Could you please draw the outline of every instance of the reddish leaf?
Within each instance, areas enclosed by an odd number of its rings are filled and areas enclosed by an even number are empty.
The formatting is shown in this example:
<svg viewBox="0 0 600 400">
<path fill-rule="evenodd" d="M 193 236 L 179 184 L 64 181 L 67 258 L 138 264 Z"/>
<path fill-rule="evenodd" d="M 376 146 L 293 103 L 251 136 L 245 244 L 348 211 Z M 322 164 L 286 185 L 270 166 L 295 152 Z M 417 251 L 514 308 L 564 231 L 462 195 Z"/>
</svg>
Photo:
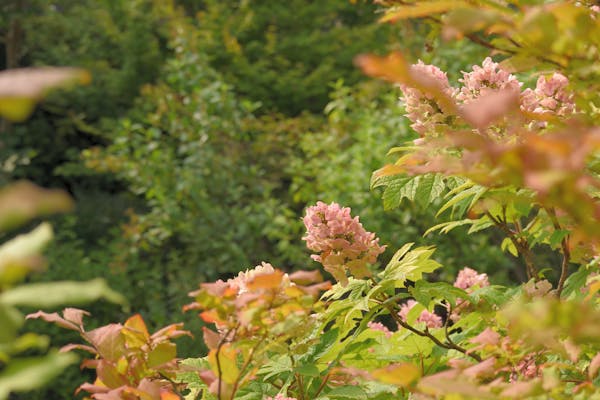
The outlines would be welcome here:
<svg viewBox="0 0 600 400">
<path fill-rule="evenodd" d="M 63 310 L 63 314 L 64 318 L 78 325 L 81 329 L 83 332 L 83 315 L 88 316 L 91 314 L 90 313 L 84 310 L 79 309 L 75 308 L 66 308 Z"/>
<path fill-rule="evenodd" d="M 74 80 L 78 80 L 82 83 L 89 83 L 91 79 L 90 75 L 85 71 L 77 68 L 59 67 L 45 67 L 41 68 L 27 68 L 7 70 L 0 72 L 0 97 L 7 98 L 35 98 L 39 97 L 48 89 Z"/>
<path fill-rule="evenodd" d="M 519 111 L 519 91 L 507 89 L 490 93 L 482 96 L 476 100 L 462 106 L 460 110 L 461 116 L 470 124 L 474 127 L 480 129 L 486 128 L 496 121 Z"/>
<path fill-rule="evenodd" d="M 535 394 L 534 392 L 540 385 L 539 379 L 534 380 L 517 382 L 512 382 L 510 386 L 501 393 L 501 396 L 505 397 L 518 399 L 529 398 L 529 396 Z"/>
<path fill-rule="evenodd" d="M 73 201 L 67 193 L 61 190 L 51 190 L 41 188 L 29 182 L 22 181 L 13 184 L 5 188 L 0 191 L 0 230 L 11 229 L 32 218 L 58 212 L 67 212 L 73 208 Z"/>
<path fill-rule="evenodd" d="M 75 394 L 77 394 L 82 390 L 92 394 L 102 393 L 106 393 L 110 391 L 110 388 L 106 387 L 96 380 L 95 384 L 88 383 L 86 382 L 79 386 L 75 392 Z"/>
<path fill-rule="evenodd" d="M 299 285 L 306 285 L 314 283 L 323 281 L 323 277 L 319 270 L 307 271 L 301 270 L 293 273 L 289 275 L 289 279 L 293 282 Z"/>
<path fill-rule="evenodd" d="M 123 336 L 120 334 L 123 327 L 121 324 L 110 324 L 85 333 L 84 336 L 96 349 L 102 358 L 116 362 L 125 350 L 125 342 Z"/>
<path fill-rule="evenodd" d="M 174 339 L 186 335 L 190 337 L 194 337 L 189 331 L 180 329 L 183 327 L 183 323 L 175 323 L 162 328 L 153 334 L 152 334 L 151 338 L 153 342 L 157 342 L 169 339 Z"/>
<path fill-rule="evenodd" d="M 397 52 L 393 52 L 388 55 L 383 57 L 372 55 L 361 55 L 355 58 L 356 65 L 360 67 L 366 75 L 376 77 L 394 83 L 400 83 L 419 90 L 434 97 L 441 108 L 448 114 L 456 114 L 457 108 L 455 101 L 445 92 L 439 81 L 431 77 L 418 72 L 409 64 L 401 53 Z"/>
<path fill-rule="evenodd" d="M 59 326 L 70 330 L 79 331 L 80 327 L 74 323 L 65 319 L 59 315 L 55 312 L 50 314 L 40 311 L 27 315 L 25 319 L 36 319 L 40 318 L 48 322 L 54 323 Z"/>
<path fill-rule="evenodd" d="M 198 373 L 199 376 L 205 384 L 209 386 L 216 380 L 217 380 L 216 374 L 211 370 L 205 370 L 207 371 L 202 371 Z"/>
<path fill-rule="evenodd" d="M 137 388 L 140 392 L 142 392 L 147 395 L 148 395 L 153 399 L 157 400 L 161 399 L 161 386 L 156 382 L 151 381 L 150 379 L 144 378 L 140 382 Z"/>
<path fill-rule="evenodd" d="M 98 359 L 86 359 L 82 361 L 80 365 L 80 369 L 88 368 L 89 369 L 96 369 L 100 360 Z"/>
<path fill-rule="evenodd" d="M 320 292 L 325 291 L 331 289 L 332 285 L 330 281 L 326 281 L 324 282 L 318 283 L 313 285 L 302 287 L 303 290 L 307 293 L 315 297 L 319 296 Z"/>
<path fill-rule="evenodd" d="M 97 354 L 96 350 L 92 347 L 87 345 L 77 344 L 69 344 L 60 348 L 60 352 L 67 352 L 76 349 L 83 350 L 89 352 L 93 354 Z"/>
<path fill-rule="evenodd" d="M 588 368 L 588 375 L 590 379 L 594 379 L 596 376 L 600 367 L 600 353 L 597 353 L 592 359 Z"/>
<path fill-rule="evenodd" d="M 220 335 L 204 326 L 203 329 L 203 335 L 204 341 L 207 346 L 210 350 L 215 349 L 216 349 L 221 341 L 221 339 Z"/>
<path fill-rule="evenodd" d="M 202 320 L 208 323 L 224 323 L 225 321 L 221 319 L 218 313 L 214 310 L 208 310 L 201 313 L 200 314 L 200 318 L 201 316 Z"/>
<path fill-rule="evenodd" d="M 474 378 L 482 378 L 494 375 L 495 368 L 496 358 L 492 357 L 481 362 L 464 370 L 463 373 L 467 376 Z"/>
</svg>

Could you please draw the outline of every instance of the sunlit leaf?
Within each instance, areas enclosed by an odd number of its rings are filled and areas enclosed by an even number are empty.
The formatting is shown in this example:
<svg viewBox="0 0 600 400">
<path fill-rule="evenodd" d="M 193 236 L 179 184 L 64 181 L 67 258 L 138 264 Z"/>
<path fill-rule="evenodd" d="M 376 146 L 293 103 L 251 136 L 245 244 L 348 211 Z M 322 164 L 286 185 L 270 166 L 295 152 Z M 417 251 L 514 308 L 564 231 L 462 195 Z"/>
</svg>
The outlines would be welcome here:
<svg viewBox="0 0 600 400">
<path fill-rule="evenodd" d="M 29 233 L 20 235 L 6 242 L 0 246 L 0 286 L 7 285 L 22 279 L 29 271 L 39 268 L 44 265 L 43 260 L 39 254 L 52 238 L 53 234 L 51 226 L 47 223 L 42 223 L 35 229 Z"/>
<path fill-rule="evenodd" d="M 218 349 L 214 349 L 209 352 L 208 358 L 212 371 L 226 383 L 233 385 L 238 378 L 240 373 L 237 363 L 237 355 L 236 350 L 228 343 L 223 345 Z"/>
<path fill-rule="evenodd" d="M 54 307 L 66 304 L 81 304 L 102 299 L 119 304 L 125 304 L 126 300 L 123 296 L 109 288 L 103 279 L 98 278 L 88 281 L 81 282 L 69 281 L 64 281 L 45 283 L 39 283 L 31 284 L 11 289 L 0 294 L 0 303 L 23 306 L 36 307 L 42 308 L 47 307 Z"/>
<path fill-rule="evenodd" d="M 153 349 L 148 354 L 148 367 L 153 368 L 174 360 L 176 356 L 176 346 L 174 343 L 166 342 L 162 342 Z"/>
<path fill-rule="evenodd" d="M 41 98 L 50 89 L 59 86 L 74 82 L 85 84 L 91 80 L 90 75 L 84 70 L 75 68 L 61 67 L 45 67 L 41 68 L 29 68 L 5 70 L 0 72 L 0 116 L 16 122 L 24 121 L 30 114 L 33 110 L 35 102 Z"/>
<path fill-rule="evenodd" d="M 421 1 L 411 4 L 397 7 L 386 13 L 386 15 L 380 19 L 380 22 L 394 22 L 403 19 L 419 18 L 446 12 L 453 9 L 468 5 L 468 4 L 461 1 L 433 0 L 434 1 Z"/>
<path fill-rule="evenodd" d="M 11 185 L 5 188 L 0 191 L 0 230 L 6 230 L 14 228 L 37 216 L 45 216 L 53 213 L 70 211 L 73 207 L 73 201 L 67 193 L 61 190 L 54 190 L 44 189 L 26 181 L 22 181 Z"/>
<path fill-rule="evenodd" d="M 402 387 L 407 387 L 417 380 L 421 375 L 420 369 L 416 366 L 410 363 L 401 363 L 399 364 L 392 364 L 386 367 L 372 371 L 371 374 L 374 378 L 382 382 L 396 385 Z"/>
<path fill-rule="evenodd" d="M 41 357 L 23 358 L 12 361 L 7 367 L 0 371 L 0 400 L 7 399 L 10 392 L 21 392 L 28 391 L 39 388 L 53 379 L 61 373 L 63 369 L 77 361 L 77 357 L 73 354 L 52 352 L 46 356 Z"/>
</svg>

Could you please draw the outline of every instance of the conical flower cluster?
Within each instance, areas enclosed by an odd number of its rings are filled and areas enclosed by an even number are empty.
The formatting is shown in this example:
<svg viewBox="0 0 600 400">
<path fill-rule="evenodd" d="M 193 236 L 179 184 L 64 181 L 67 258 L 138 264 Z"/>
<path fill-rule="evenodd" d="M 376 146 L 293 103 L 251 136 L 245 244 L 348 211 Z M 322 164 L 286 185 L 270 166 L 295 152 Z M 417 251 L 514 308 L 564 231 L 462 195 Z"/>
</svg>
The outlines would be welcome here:
<svg viewBox="0 0 600 400">
<path fill-rule="evenodd" d="M 346 285 L 348 281 L 346 274 L 346 269 L 355 277 L 359 278 L 371 275 L 366 265 L 374 263 L 379 255 L 385 250 L 385 246 L 380 246 L 374 233 L 367 232 L 359 221 L 359 217 L 352 217 L 350 208 L 341 206 L 336 203 L 326 204 L 319 201 L 315 206 L 308 208 L 303 221 L 308 233 L 303 238 L 306 242 L 308 248 L 317 253 L 310 256 L 315 260 L 323 264 L 324 268 L 334 276 L 342 285 Z"/>
</svg>

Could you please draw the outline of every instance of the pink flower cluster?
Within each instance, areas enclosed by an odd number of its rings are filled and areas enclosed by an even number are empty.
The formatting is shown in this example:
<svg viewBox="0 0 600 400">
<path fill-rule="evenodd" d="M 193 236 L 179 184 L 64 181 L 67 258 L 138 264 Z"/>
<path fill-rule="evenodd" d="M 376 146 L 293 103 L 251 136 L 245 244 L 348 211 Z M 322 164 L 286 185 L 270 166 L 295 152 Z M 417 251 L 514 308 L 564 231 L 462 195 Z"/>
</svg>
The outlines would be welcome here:
<svg viewBox="0 0 600 400">
<path fill-rule="evenodd" d="M 446 126 L 449 115 L 445 114 L 433 96 L 402 84 L 401 89 L 403 92 L 406 112 L 408 117 L 413 123 L 411 126 L 414 130 L 422 135 L 436 131 Z M 442 71 L 437 67 L 433 65 L 428 65 L 420 61 L 412 66 L 412 72 L 417 75 L 421 75 L 432 79 L 444 93 L 451 97 L 455 91 L 450 85 L 446 73 Z"/>
<path fill-rule="evenodd" d="M 350 208 L 341 206 L 336 203 L 326 204 L 319 201 L 316 205 L 307 209 L 303 222 L 307 230 L 307 235 L 302 239 L 306 241 L 308 249 L 318 252 L 310 257 L 323 264 L 324 268 L 343 284 L 347 284 L 346 268 L 356 277 L 370 276 L 366 266 L 375 262 L 378 256 L 385 250 L 385 246 L 380 246 L 374 233 L 367 232 L 359 221 L 359 217 L 352 218 Z"/>
<path fill-rule="evenodd" d="M 478 272 L 473 269 L 467 267 L 459 271 L 454 286 L 464 290 L 470 293 L 470 289 L 477 287 L 479 288 L 486 287 L 490 285 L 487 274 L 484 273 L 478 274 Z"/>
<path fill-rule="evenodd" d="M 441 317 L 434 313 L 432 313 L 427 310 L 423 310 L 417 319 L 417 322 L 421 322 L 425 324 L 428 328 L 439 328 L 443 326 Z M 417 303 L 415 300 L 409 300 L 404 304 L 402 305 L 398 314 L 401 319 L 406 322 L 408 315 L 411 310 Z"/>
<path fill-rule="evenodd" d="M 575 107 L 572 94 L 566 90 L 569 83 L 568 78 L 559 73 L 554 73 L 551 77 L 539 76 L 535 89 L 527 89 L 523 92 L 521 97 L 522 109 L 529 112 L 541 114 L 552 113 L 560 116 L 571 115 L 574 111 Z"/>
<path fill-rule="evenodd" d="M 524 357 L 517 365 L 511 375 L 511 381 L 517 381 L 518 377 L 522 377 L 526 379 L 532 379 L 539 376 L 541 368 L 537 365 L 535 355 L 530 354 Z"/>
<path fill-rule="evenodd" d="M 490 286 L 487 274 L 483 273 L 479 274 L 476 270 L 466 267 L 465 266 L 458 274 L 454 284 L 455 287 L 465 290 L 467 293 L 471 293 L 475 289 Z M 460 318 L 459 313 L 470 305 L 469 301 L 458 298 L 456 301 L 456 307 L 452 309 L 449 317 L 452 321 L 456 321 Z"/>
<path fill-rule="evenodd" d="M 463 78 L 459 80 L 463 85 L 456 95 L 457 100 L 464 103 L 468 103 L 484 95 L 499 91 L 508 89 L 512 90 L 519 91 L 522 84 L 518 81 L 516 77 L 508 72 L 499 67 L 498 63 L 493 62 L 491 58 L 488 57 L 483 61 L 482 66 L 474 66 L 471 72 L 463 72 Z"/>
<path fill-rule="evenodd" d="M 368 328 L 378 331 L 382 332 L 384 333 L 386 338 L 390 338 L 392 335 L 392 333 L 386 326 L 379 322 L 368 322 L 367 324 Z"/>
<path fill-rule="evenodd" d="M 295 398 L 291 397 L 287 397 L 281 394 L 277 394 L 274 398 L 269 396 L 264 400 L 298 400 Z"/>
<path fill-rule="evenodd" d="M 515 95 L 520 95 L 521 110 L 531 113 L 542 114 L 551 114 L 559 116 L 567 116 L 576 111 L 572 93 L 567 90 L 569 81 L 563 74 L 555 73 L 549 77 L 543 76 L 539 78 L 535 89 L 526 89 L 521 93 L 522 84 L 516 77 L 501 67 L 488 56 L 480 66 L 473 66 L 472 71 L 463 73 L 463 78 L 458 80 L 463 84 L 459 89 L 453 88 L 448 81 L 446 74 L 434 65 L 426 65 L 421 61 L 411 66 L 412 73 L 433 85 L 437 85 L 439 89 L 464 107 L 488 95 L 497 94 L 504 91 L 514 91 Z M 434 95 L 405 85 L 401 85 L 406 111 L 406 115 L 412 123 L 411 127 L 422 136 L 443 132 L 461 118 L 451 114 L 442 109 Z M 548 124 L 543 122 L 530 125 L 530 127 L 543 128 Z"/>
</svg>

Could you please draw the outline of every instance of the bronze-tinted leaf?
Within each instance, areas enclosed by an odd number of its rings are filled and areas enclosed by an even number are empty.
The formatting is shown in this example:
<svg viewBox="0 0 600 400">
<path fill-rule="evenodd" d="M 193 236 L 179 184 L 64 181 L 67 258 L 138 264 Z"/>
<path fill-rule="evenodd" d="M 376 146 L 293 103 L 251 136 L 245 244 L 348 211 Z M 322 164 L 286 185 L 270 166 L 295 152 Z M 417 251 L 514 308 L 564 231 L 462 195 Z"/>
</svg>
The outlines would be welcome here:
<svg viewBox="0 0 600 400">
<path fill-rule="evenodd" d="M 284 275 L 283 271 L 279 270 L 275 270 L 274 272 L 270 273 L 266 273 L 258 274 L 252 277 L 246 284 L 247 288 L 252 291 L 259 289 L 275 289 L 281 287 L 282 280 Z"/>
<path fill-rule="evenodd" d="M 110 324 L 85 333 L 85 337 L 97 350 L 101 357 L 107 360 L 114 361 L 116 362 L 123 353 L 125 349 L 125 341 L 121 333 L 123 326 L 120 324 Z"/>
<path fill-rule="evenodd" d="M 322 282 L 323 277 L 319 270 L 306 271 L 304 270 L 299 270 L 289 275 L 290 280 L 295 283 L 301 285 L 306 285 L 318 282 Z"/>
<path fill-rule="evenodd" d="M 26 319 L 42 319 L 48 322 L 54 323 L 59 326 L 64 328 L 76 331 L 80 330 L 81 326 L 60 316 L 57 312 L 51 313 L 46 313 L 42 311 L 38 311 L 38 312 L 26 315 Z"/>
<path fill-rule="evenodd" d="M 60 67 L 44 67 L 40 68 L 29 68 L 5 70 L 0 72 L 0 116 L 16 122 L 24 121 L 30 114 L 33 110 L 36 101 L 43 97 L 48 90 L 52 88 L 70 83 L 79 83 L 86 84 L 90 82 L 91 78 L 89 74 L 84 70 L 76 68 Z"/>
<path fill-rule="evenodd" d="M 462 106 L 460 110 L 460 115 L 470 124 L 475 128 L 482 129 L 486 128 L 493 123 L 519 111 L 519 91 L 507 89 L 506 90 L 496 91 L 482 96 L 476 100 Z"/>
<path fill-rule="evenodd" d="M 0 230 L 5 230 L 15 228 L 31 219 L 35 217 L 49 215 L 54 213 L 70 211 L 73 207 L 73 202 L 70 196 L 66 192 L 59 190 L 44 189 L 26 181 L 22 181 L 10 185 L 0 191 Z"/>
</svg>

